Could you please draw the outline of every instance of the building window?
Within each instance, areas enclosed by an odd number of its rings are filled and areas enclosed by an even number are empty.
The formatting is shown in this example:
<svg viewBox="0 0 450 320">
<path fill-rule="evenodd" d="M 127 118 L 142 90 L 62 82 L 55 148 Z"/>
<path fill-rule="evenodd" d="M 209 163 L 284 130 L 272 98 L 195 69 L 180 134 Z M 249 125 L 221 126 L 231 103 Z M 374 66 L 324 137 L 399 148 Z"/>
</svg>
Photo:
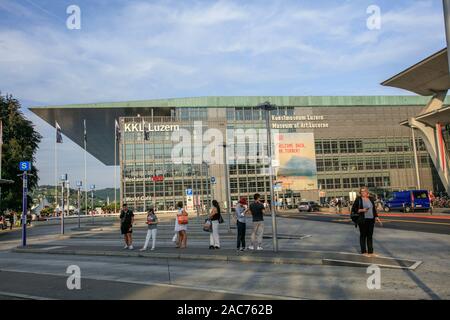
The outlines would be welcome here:
<svg viewBox="0 0 450 320">
<path fill-rule="evenodd" d="M 351 178 L 345 178 L 341 179 L 343 180 L 343 188 L 347 189 L 350 188 L 351 188 L 350 179 Z"/>
<path fill-rule="evenodd" d="M 315 148 L 316 154 L 323 154 L 322 146 L 322 142 L 320 141 L 316 141 L 315 144 Z"/>
<path fill-rule="evenodd" d="M 347 145 L 347 141 L 340 141 L 339 143 L 340 153 L 348 153 Z"/>
<path fill-rule="evenodd" d="M 326 154 L 330 154 L 331 152 L 331 142 L 329 141 L 323 141 L 323 153 Z"/>
</svg>

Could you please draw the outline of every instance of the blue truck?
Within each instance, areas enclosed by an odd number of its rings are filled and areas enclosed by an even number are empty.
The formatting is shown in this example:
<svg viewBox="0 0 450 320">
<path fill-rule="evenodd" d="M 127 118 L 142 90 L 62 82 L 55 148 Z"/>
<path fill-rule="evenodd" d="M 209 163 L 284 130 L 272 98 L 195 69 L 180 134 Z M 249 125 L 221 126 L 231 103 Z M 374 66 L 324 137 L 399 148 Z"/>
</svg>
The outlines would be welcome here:
<svg viewBox="0 0 450 320">
<path fill-rule="evenodd" d="M 387 200 L 384 204 L 384 211 L 387 212 L 394 210 L 398 210 L 402 211 L 406 213 L 417 211 L 431 211 L 430 195 L 428 190 L 409 190 L 405 191 L 393 192 L 393 197 Z"/>
</svg>

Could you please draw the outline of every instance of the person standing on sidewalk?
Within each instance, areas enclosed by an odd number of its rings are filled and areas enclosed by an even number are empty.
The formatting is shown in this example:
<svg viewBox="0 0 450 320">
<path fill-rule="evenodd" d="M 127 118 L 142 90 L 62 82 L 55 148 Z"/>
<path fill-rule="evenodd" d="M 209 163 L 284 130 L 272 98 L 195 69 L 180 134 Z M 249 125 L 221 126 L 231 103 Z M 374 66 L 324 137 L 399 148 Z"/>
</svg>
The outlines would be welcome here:
<svg viewBox="0 0 450 320">
<path fill-rule="evenodd" d="M 250 209 L 253 219 L 253 229 L 251 237 L 252 245 L 248 247 L 251 250 L 263 250 L 262 245 L 263 236 L 264 228 L 264 221 L 263 214 L 264 216 L 265 207 L 260 200 L 260 194 L 256 193 L 254 196 L 254 202 L 250 205 Z"/>
<path fill-rule="evenodd" d="M 10 225 L 9 226 L 11 231 L 13 228 L 14 223 L 15 225 L 14 220 L 14 216 L 13 212 L 10 212 L 9 215 L 9 223 Z"/>
<path fill-rule="evenodd" d="M 148 229 L 144 246 L 143 247 L 140 251 L 144 251 L 147 250 L 150 238 L 152 239 L 152 245 L 151 250 L 153 251 L 155 248 L 156 241 L 157 229 L 158 219 L 155 213 L 153 205 L 152 207 L 151 205 L 147 213 L 147 220 L 146 222 L 148 226 Z"/>
<path fill-rule="evenodd" d="M 236 216 L 237 232 L 237 250 L 240 251 L 244 251 L 246 247 L 245 241 L 246 229 L 246 219 L 245 215 L 249 210 L 247 207 L 247 202 L 246 198 L 241 198 L 237 205 L 236 204 L 235 212 Z"/>
<path fill-rule="evenodd" d="M 186 223 L 187 219 L 188 214 L 184 208 L 182 200 L 177 203 L 178 212 L 175 221 L 175 231 L 179 233 L 178 234 L 177 248 L 186 248 L 187 244 L 187 224 L 188 223 L 180 224 L 178 219 L 182 220 L 181 217 L 185 217 Z"/>
<path fill-rule="evenodd" d="M 219 204 L 217 200 L 213 200 L 212 202 L 213 208 L 212 206 L 211 211 L 208 217 L 210 219 L 212 227 L 212 231 L 210 234 L 210 245 L 209 249 L 220 249 L 219 227 L 219 221 L 221 217 L 221 210 Z"/>
<path fill-rule="evenodd" d="M 125 245 L 124 249 L 134 250 L 132 249 L 134 249 L 132 245 L 132 226 L 134 222 L 134 214 L 132 210 L 129 210 L 127 204 L 123 203 L 123 211 L 122 209 L 120 214 L 121 228 L 121 232 L 124 237 Z"/>
<path fill-rule="evenodd" d="M 379 219 L 374 199 L 369 196 L 369 191 L 367 187 L 360 187 L 360 196 L 356 198 L 352 207 L 352 212 L 359 214 L 358 222 L 357 223 L 359 227 L 360 231 L 360 240 L 361 254 L 368 256 L 374 256 L 373 241 L 373 234 L 374 230 L 375 222 L 376 221 L 382 226 L 381 220 Z"/>
</svg>

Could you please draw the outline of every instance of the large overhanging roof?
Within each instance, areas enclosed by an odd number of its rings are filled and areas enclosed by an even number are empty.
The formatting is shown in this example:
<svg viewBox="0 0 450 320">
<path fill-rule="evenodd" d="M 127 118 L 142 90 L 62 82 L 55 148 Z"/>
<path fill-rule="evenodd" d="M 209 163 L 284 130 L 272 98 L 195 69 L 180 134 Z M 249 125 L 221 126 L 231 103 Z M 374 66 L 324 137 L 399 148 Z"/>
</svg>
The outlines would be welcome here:
<svg viewBox="0 0 450 320">
<path fill-rule="evenodd" d="M 385 81 L 381 83 L 382 85 L 404 89 L 415 93 L 422 96 L 430 96 L 440 91 L 444 91 L 450 89 L 450 79 L 447 55 L 447 49 L 444 49 L 436 53 Z"/>
<path fill-rule="evenodd" d="M 330 106 L 336 107 L 373 106 L 410 106 L 425 105 L 428 101 L 426 97 L 408 96 L 220 96 L 216 97 L 202 97 L 171 99 L 102 103 L 33 107 L 29 109 L 53 127 L 57 121 L 65 135 L 81 147 L 84 147 L 83 134 L 83 120 L 86 119 L 87 127 L 87 151 L 103 163 L 107 165 L 114 165 L 114 122 L 120 117 L 135 116 L 139 114 L 143 116 L 150 116 L 152 108 L 154 116 L 170 116 L 171 108 L 194 107 L 254 107 L 267 100 L 279 106 L 311 107 Z"/>
</svg>

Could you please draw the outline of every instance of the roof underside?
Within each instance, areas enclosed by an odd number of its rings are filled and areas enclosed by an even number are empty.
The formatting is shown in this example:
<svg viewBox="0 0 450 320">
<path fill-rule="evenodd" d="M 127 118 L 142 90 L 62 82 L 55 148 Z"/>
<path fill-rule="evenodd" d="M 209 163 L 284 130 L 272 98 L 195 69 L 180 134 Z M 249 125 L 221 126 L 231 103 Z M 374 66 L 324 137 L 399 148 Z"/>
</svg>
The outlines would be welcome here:
<svg viewBox="0 0 450 320">
<path fill-rule="evenodd" d="M 447 49 L 443 49 L 418 63 L 403 71 L 391 78 L 381 83 L 382 85 L 404 89 L 415 93 L 422 96 L 430 96 L 440 91 L 444 91 L 450 89 L 450 81 L 449 68 L 447 56 Z"/>
<path fill-rule="evenodd" d="M 429 99 L 425 97 L 409 96 L 269 96 L 247 97 L 203 97 L 120 102 L 53 106 L 31 107 L 30 110 L 53 127 L 55 127 L 55 120 L 60 125 L 63 133 L 82 148 L 84 146 L 83 135 L 83 120 L 86 119 L 87 131 L 87 151 L 104 164 L 109 165 L 114 165 L 114 121 L 121 117 L 130 117 L 139 114 L 143 116 L 150 116 L 152 108 L 154 116 L 171 116 L 170 108 L 191 107 L 253 107 L 265 101 L 269 101 L 279 106 L 304 107 L 333 107 L 384 106 L 388 107 L 397 106 L 425 106 Z"/>
</svg>

